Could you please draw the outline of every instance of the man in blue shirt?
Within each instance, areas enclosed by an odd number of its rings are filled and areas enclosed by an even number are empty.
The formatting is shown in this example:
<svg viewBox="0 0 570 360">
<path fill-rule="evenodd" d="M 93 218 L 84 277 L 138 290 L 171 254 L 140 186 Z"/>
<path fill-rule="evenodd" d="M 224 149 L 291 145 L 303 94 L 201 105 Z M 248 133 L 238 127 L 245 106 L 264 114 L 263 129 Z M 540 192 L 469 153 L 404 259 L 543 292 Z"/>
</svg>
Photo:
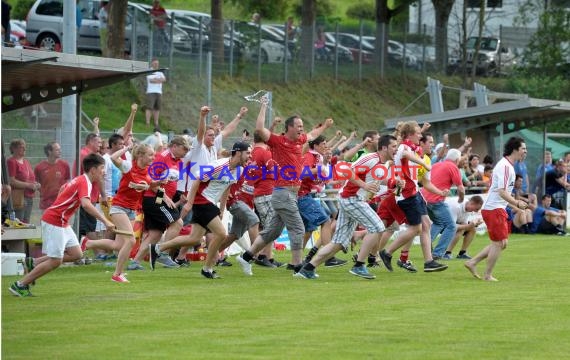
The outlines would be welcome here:
<svg viewBox="0 0 570 360">
<path fill-rule="evenodd" d="M 531 229 L 532 234 L 533 233 L 566 235 L 566 233 L 563 226 L 566 220 L 566 213 L 567 212 L 550 207 L 552 199 L 550 195 L 547 194 L 542 196 L 541 205 L 537 206 L 533 213 L 533 221 Z"/>
</svg>

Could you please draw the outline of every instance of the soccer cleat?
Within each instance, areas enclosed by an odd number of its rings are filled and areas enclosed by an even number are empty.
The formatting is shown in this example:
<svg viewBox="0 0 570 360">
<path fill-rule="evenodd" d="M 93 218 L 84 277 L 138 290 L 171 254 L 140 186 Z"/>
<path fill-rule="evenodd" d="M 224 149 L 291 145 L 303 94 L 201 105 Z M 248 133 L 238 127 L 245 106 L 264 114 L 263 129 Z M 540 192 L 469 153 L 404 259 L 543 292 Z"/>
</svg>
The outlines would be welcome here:
<svg viewBox="0 0 570 360">
<path fill-rule="evenodd" d="M 448 265 L 442 264 L 439 263 L 434 260 L 431 261 L 424 264 L 424 272 L 437 272 L 446 270 L 448 267 Z"/>
<path fill-rule="evenodd" d="M 463 259 L 467 260 L 471 259 L 471 257 L 465 253 L 464 253 L 460 255 L 457 255 L 456 258 L 459 259 Z"/>
<path fill-rule="evenodd" d="M 314 270 L 306 270 L 305 268 L 301 268 L 298 272 L 293 274 L 294 277 L 302 278 L 307 279 L 317 279 L 318 277 Z"/>
<path fill-rule="evenodd" d="M 349 272 L 350 274 L 367 279 L 374 279 L 377 277 L 374 275 L 369 273 L 367 268 L 363 265 L 356 267 L 355 265 Z"/>
<path fill-rule="evenodd" d="M 388 271 L 393 272 L 393 268 L 391 263 L 392 259 L 392 256 L 387 253 L 386 250 L 382 250 L 380 253 L 380 255 L 381 259 Z"/>
<path fill-rule="evenodd" d="M 25 285 L 19 286 L 17 282 L 13 282 L 9 289 L 12 294 L 19 297 L 29 297 L 33 296 L 29 289 L 29 285 Z"/>
<path fill-rule="evenodd" d="M 186 259 L 176 259 L 174 260 L 179 266 L 180 267 L 188 267 L 190 266 L 190 262 Z"/>
<path fill-rule="evenodd" d="M 453 259 L 452 254 L 448 253 L 447 253 L 443 255 L 442 260 L 451 260 Z"/>
<path fill-rule="evenodd" d="M 217 272 L 213 270 L 211 271 L 207 271 L 203 269 L 201 269 L 201 275 L 205 277 L 205 278 L 212 279 L 221 279 L 221 277 L 216 273 Z"/>
<path fill-rule="evenodd" d="M 113 281 L 119 283 L 129 283 L 129 281 L 126 277 L 125 274 L 122 273 L 118 275 L 113 275 L 111 279 Z"/>
<path fill-rule="evenodd" d="M 84 253 L 86 251 L 87 241 L 89 241 L 89 239 L 85 236 L 84 235 L 81 239 L 81 240 L 80 244 L 82 253 Z"/>
<path fill-rule="evenodd" d="M 343 266 L 347 264 L 347 261 L 345 260 L 339 259 L 335 257 L 334 257 L 325 261 L 324 266 L 327 267 L 338 267 Z"/>
<path fill-rule="evenodd" d="M 157 257 L 156 262 L 157 262 L 163 265 L 164 267 L 169 268 L 177 268 L 180 266 L 170 258 L 167 254 L 162 253 Z"/>
<path fill-rule="evenodd" d="M 145 268 L 138 262 L 133 260 L 132 259 L 127 267 L 128 270 L 145 270 Z"/>
<path fill-rule="evenodd" d="M 216 266 L 220 266 L 227 267 L 233 266 L 233 264 L 228 261 L 227 262 L 227 257 L 222 258 L 224 259 L 219 259 L 216 264 Z"/>
<path fill-rule="evenodd" d="M 157 258 L 159 257 L 159 254 L 157 252 L 155 246 L 158 244 L 149 244 L 149 262 L 151 270 L 154 271 Z"/>
<path fill-rule="evenodd" d="M 281 267 L 288 265 L 286 263 L 280 262 L 274 259 L 270 259 L 269 261 L 276 267 L 278 268 Z"/>
<path fill-rule="evenodd" d="M 415 268 L 410 260 L 408 260 L 405 262 L 403 262 L 399 259 L 398 258 L 397 264 L 399 267 L 404 269 L 410 272 L 415 273 L 417 272 L 417 269 Z"/>
<path fill-rule="evenodd" d="M 265 267 L 271 268 L 275 268 L 276 266 L 275 264 L 270 261 L 267 257 L 264 257 L 260 259 L 259 258 L 254 261 L 255 263 L 256 264 Z"/>
<path fill-rule="evenodd" d="M 253 275 L 252 270 L 252 266 L 250 263 L 243 259 L 241 255 L 237 255 L 236 259 L 242 268 L 243 271 L 245 275 L 251 276 Z"/>
</svg>

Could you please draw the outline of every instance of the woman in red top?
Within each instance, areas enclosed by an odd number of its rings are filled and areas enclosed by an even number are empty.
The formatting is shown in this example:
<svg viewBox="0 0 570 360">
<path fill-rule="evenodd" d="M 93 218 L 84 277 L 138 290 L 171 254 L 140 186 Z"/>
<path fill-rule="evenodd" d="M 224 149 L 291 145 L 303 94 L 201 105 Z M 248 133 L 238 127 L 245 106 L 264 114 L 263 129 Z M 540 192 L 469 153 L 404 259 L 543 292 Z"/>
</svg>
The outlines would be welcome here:
<svg viewBox="0 0 570 360">
<path fill-rule="evenodd" d="M 129 282 L 123 273 L 123 270 L 135 241 L 132 222 L 134 221 L 136 213 L 142 206 L 143 191 L 147 190 L 150 187 L 158 187 L 159 183 L 153 182 L 148 173 L 148 168 L 154 159 L 154 150 L 148 145 L 142 144 L 136 146 L 133 151 L 133 159 L 132 164 L 121 157 L 131 148 L 125 147 L 117 151 L 111 156 L 111 160 L 123 173 L 109 213 L 117 229 L 130 233 L 129 235 L 117 234 L 115 240 L 106 239 L 96 240 L 90 240 L 84 237 L 81 242 L 82 250 L 89 249 L 101 249 L 109 251 L 118 251 L 117 261 L 115 271 L 112 277 L 112 281 L 123 283 Z"/>
<path fill-rule="evenodd" d="M 30 162 L 25 158 L 26 150 L 26 142 L 22 139 L 13 139 L 10 144 L 10 151 L 13 156 L 7 159 L 7 163 L 10 185 L 12 189 L 12 199 L 15 215 L 18 219 L 29 224 L 33 203 L 33 198 L 36 191 L 40 189 L 41 185 L 36 182 L 35 175 Z"/>
</svg>

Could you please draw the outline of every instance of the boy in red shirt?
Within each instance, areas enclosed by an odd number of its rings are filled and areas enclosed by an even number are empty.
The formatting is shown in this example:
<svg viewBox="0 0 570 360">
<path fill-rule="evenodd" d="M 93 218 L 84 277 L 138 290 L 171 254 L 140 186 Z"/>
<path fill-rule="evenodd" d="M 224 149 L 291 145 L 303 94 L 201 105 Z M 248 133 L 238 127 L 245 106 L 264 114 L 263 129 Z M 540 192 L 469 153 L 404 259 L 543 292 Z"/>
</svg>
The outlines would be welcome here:
<svg viewBox="0 0 570 360">
<path fill-rule="evenodd" d="M 15 296 L 25 297 L 32 296 L 28 285 L 60 266 L 64 262 L 72 262 L 83 257 L 77 237 L 69 223 L 71 216 L 76 212 L 80 205 L 88 213 L 104 223 L 107 229 L 113 229 L 115 225 L 94 207 L 90 199 L 93 183 L 103 181 L 105 160 L 99 154 L 90 154 L 85 156 L 82 162 L 84 174 L 76 177 L 64 187 L 53 204 L 44 213 L 41 220 L 43 245 L 42 252 L 47 255 L 35 260 L 34 268 L 20 280 L 13 283 L 9 289 Z"/>
</svg>

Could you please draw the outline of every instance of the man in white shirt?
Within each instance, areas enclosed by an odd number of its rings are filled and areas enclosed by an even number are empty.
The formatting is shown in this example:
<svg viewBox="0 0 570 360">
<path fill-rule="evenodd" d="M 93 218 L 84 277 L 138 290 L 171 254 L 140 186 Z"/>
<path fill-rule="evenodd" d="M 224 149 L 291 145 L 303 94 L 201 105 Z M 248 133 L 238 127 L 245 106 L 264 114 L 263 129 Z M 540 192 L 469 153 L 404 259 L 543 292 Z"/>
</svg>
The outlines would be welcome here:
<svg viewBox="0 0 570 360">
<path fill-rule="evenodd" d="M 161 106 L 162 84 L 166 82 L 165 75 L 160 71 L 156 71 L 151 74 L 147 75 L 147 88 L 146 92 L 147 98 L 147 105 L 145 114 L 146 116 L 146 125 L 149 127 L 150 123 L 151 113 L 154 120 L 154 126 L 160 133 L 159 120 L 159 114 Z M 151 69 L 158 70 L 159 66 L 159 62 L 156 58 L 151 61 Z"/>
<path fill-rule="evenodd" d="M 477 215 L 483 204 L 483 199 L 478 195 L 474 195 L 466 202 L 460 203 L 454 200 L 448 201 L 448 205 L 453 219 L 457 225 L 456 234 L 454 238 L 448 246 L 442 259 L 449 260 L 453 259 L 452 252 L 459 239 L 463 238 L 462 246 L 457 256 L 457 259 L 472 259 L 467 253 L 467 250 L 474 238 L 478 226 L 483 223 L 483 220 Z"/>
<path fill-rule="evenodd" d="M 512 208 L 526 209 L 528 205 L 525 201 L 515 199 L 511 194 L 514 186 L 516 176 L 513 165 L 515 161 L 523 159 L 527 151 L 526 145 L 523 139 L 518 137 L 511 137 L 506 143 L 504 147 L 504 157 L 498 162 L 493 170 L 491 185 L 488 192 L 488 196 L 482 208 L 481 212 L 488 231 L 491 244 L 487 246 L 473 258 L 465 262 L 464 265 L 474 277 L 479 279 L 482 277 L 477 273 L 476 265 L 483 260 L 487 258 L 487 265 L 483 279 L 487 281 L 499 281 L 493 277 L 492 272 L 501 253 L 506 247 L 508 243 L 509 228 L 506 208 L 509 204 Z"/>
</svg>

